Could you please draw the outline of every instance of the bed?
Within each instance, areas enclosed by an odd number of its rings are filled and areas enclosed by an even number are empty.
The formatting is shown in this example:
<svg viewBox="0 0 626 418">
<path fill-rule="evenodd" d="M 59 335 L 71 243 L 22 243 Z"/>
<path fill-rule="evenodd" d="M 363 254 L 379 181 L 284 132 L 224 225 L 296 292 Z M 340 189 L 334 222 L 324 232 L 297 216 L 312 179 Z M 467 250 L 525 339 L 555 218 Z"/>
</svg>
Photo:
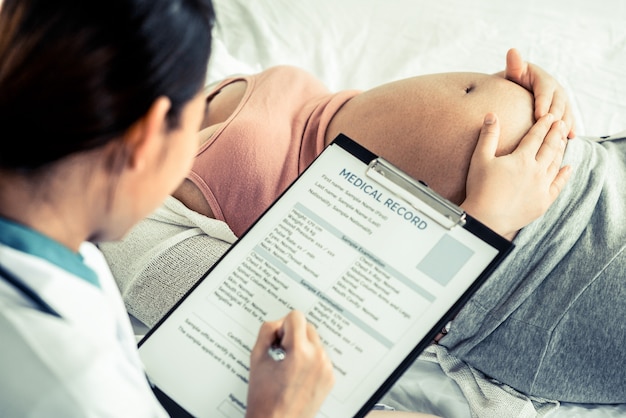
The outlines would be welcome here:
<svg viewBox="0 0 626 418">
<path fill-rule="evenodd" d="M 332 90 L 347 89 L 366 89 L 386 82 L 419 74 L 456 71 L 496 72 L 502 70 L 507 49 L 517 47 L 525 59 L 542 67 L 555 76 L 568 92 L 573 106 L 578 135 L 609 136 L 626 131 L 626 3 L 618 0 L 563 0 L 511 2 L 497 2 L 490 0 L 449 0 L 440 2 L 429 0 L 214 0 L 217 16 L 213 53 L 208 72 L 207 84 L 237 73 L 254 73 L 274 65 L 287 64 L 298 66 L 314 74 Z M 468 403 L 457 385 L 447 377 L 436 363 L 420 357 L 383 399 L 397 409 L 425 411 L 447 417 L 470 417 L 471 413 Z M 551 417 L 611 417 L 626 416 L 626 405 L 585 405 L 561 404 L 544 415 Z"/>
</svg>

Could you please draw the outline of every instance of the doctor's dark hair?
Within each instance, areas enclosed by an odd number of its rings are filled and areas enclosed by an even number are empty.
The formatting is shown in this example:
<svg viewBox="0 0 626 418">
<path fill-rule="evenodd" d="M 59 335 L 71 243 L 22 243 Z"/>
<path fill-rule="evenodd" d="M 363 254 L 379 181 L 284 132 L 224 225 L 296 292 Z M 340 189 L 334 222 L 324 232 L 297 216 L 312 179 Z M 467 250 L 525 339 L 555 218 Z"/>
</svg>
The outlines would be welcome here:
<svg viewBox="0 0 626 418">
<path fill-rule="evenodd" d="M 0 169 L 31 171 L 74 153 L 97 148 L 118 137 L 146 113 L 157 97 L 168 96 L 172 105 L 167 117 L 168 129 L 178 128 L 183 107 L 203 88 L 210 52 L 214 12 L 211 0 L 3 0 L 0 4 L 0 141 Z"/>
</svg>

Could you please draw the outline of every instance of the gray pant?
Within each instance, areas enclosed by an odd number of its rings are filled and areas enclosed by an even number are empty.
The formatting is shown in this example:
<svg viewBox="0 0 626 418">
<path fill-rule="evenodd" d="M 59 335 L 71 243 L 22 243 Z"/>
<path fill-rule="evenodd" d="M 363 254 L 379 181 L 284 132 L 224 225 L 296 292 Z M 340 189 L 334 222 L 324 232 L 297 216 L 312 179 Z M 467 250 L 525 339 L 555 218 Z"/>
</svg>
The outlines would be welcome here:
<svg viewBox="0 0 626 418">
<path fill-rule="evenodd" d="M 564 401 L 587 403 L 626 403 L 626 250 L 626 138 L 607 141 L 578 138 L 569 142 L 564 163 L 574 167 L 572 177 L 559 198 L 543 217 L 522 230 L 514 242 L 516 247 L 494 274 L 462 310 L 453 322 L 451 331 L 440 343 L 448 347 L 451 353 L 490 376 L 526 394 Z"/>
</svg>

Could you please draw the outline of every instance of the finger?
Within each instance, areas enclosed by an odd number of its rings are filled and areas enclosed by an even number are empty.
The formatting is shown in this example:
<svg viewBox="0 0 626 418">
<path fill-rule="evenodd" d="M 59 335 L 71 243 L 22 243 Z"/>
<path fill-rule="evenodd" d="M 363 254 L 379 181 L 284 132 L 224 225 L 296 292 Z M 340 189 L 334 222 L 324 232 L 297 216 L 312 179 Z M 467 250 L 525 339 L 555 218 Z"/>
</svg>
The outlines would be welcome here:
<svg viewBox="0 0 626 418">
<path fill-rule="evenodd" d="M 557 167 L 559 168 L 565 151 L 565 144 L 566 128 L 564 122 L 559 120 L 552 124 L 539 149 L 536 155 L 536 161 L 542 164 L 550 165 L 558 163 Z"/>
<path fill-rule="evenodd" d="M 307 321 L 303 314 L 299 311 L 293 310 L 285 318 L 282 327 L 280 331 L 282 336 L 281 341 L 282 346 L 286 348 L 291 348 L 298 344 L 298 342 L 303 341 L 307 338 Z"/>
<path fill-rule="evenodd" d="M 575 137 L 576 135 L 575 129 L 576 131 L 575 120 L 573 114 L 573 112 L 571 106 L 567 105 L 563 120 L 568 128 L 568 132 L 567 137 L 571 139 Z"/>
<path fill-rule="evenodd" d="M 563 166 L 559 171 L 557 175 L 552 183 L 550 187 L 550 196 L 552 200 L 550 203 L 551 204 L 554 202 L 563 189 L 567 183 L 570 177 L 573 169 L 569 166 Z"/>
<path fill-rule="evenodd" d="M 516 152 L 527 153 L 535 158 L 536 158 L 537 154 L 543 143 L 546 136 L 550 130 L 554 117 L 549 113 L 542 117 L 535 123 L 524 137 L 523 137 L 514 153 Z"/>
<path fill-rule="evenodd" d="M 527 69 L 530 87 L 526 88 L 533 93 L 535 101 L 535 112 L 534 110 L 535 119 L 539 119 L 548 113 L 552 113 L 556 119 L 561 119 L 563 115 L 568 102 L 565 92 L 556 81 L 555 79 L 548 74 L 541 68 L 533 64 L 529 64 Z"/>
<path fill-rule="evenodd" d="M 562 164 L 564 159 L 566 148 L 567 142 L 566 144 L 567 139 L 564 135 L 560 141 L 557 145 L 558 148 L 556 152 L 553 160 L 552 163 L 555 167 L 555 171 L 560 170 Z"/>
<path fill-rule="evenodd" d="M 527 64 L 524 62 L 518 50 L 514 48 L 507 50 L 506 61 L 505 78 L 521 83 L 522 76 L 525 72 Z"/>
<path fill-rule="evenodd" d="M 276 340 L 278 333 L 283 325 L 283 320 L 279 320 L 277 321 L 267 321 L 262 324 L 260 328 L 258 333 L 256 342 L 254 346 L 251 354 L 252 358 L 259 358 L 260 356 L 264 356 L 268 349 Z"/>
<path fill-rule="evenodd" d="M 321 340 L 317 331 L 313 325 L 309 322 L 307 322 L 306 327 L 306 334 L 309 341 L 317 345 L 321 345 Z"/>
<path fill-rule="evenodd" d="M 537 81 L 533 87 L 535 108 L 534 111 L 535 119 L 539 119 L 548 113 L 552 113 L 556 118 L 560 118 L 563 114 L 563 110 L 562 106 L 556 106 L 554 109 L 560 113 L 558 116 L 552 111 L 553 103 L 555 99 L 554 94 L 554 89 L 547 82 Z"/>
<path fill-rule="evenodd" d="M 551 102 L 549 112 L 553 114 L 556 119 L 563 119 L 565 115 L 566 117 L 567 105 L 568 102 L 567 97 L 563 91 L 555 90 L 551 98 Z"/>
<path fill-rule="evenodd" d="M 497 116 L 493 113 L 488 113 L 485 117 L 483 123 L 475 149 L 472 157 L 472 161 L 486 161 L 495 157 L 500 136 L 500 125 Z"/>
<path fill-rule="evenodd" d="M 266 342 L 271 343 L 278 337 L 284 325 L 284 318 L 276 321 L 267 321 L 263 323 L 259 332 L 259 338 Z"/>
</svg>

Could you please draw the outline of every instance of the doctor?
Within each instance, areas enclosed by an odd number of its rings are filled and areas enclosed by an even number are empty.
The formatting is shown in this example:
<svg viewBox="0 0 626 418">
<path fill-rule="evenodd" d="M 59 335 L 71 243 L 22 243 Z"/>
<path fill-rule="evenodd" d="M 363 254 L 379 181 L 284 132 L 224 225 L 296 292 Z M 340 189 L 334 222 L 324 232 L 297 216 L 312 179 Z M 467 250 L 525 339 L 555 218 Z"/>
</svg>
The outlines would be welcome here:
<svg viewBox="0 0 626 418">
<path fill-rule="evenodd" d="M 197 150 L 197 132 L 206 110 L 202 93 L 210 48 L 213 11 L 209 0 L 120 0 L 92 1 L 4 0 L 0 10 L 0 124 L 2 128 L 0 164 L 0 417 L 146 417 L 165 416 L 143 373 L 129 320 L 109 270 L 94 242 L 119 238 L 137 221 L 156 208 L 184 177 Z M 269 416 L 271 411 L 285 416 L 316 410 L 333 383 L 332 368 L 316 333 L 297 312 L 263 327 L 254 353 L 254 370 L 250 394 L 250 415 Z M 288 353 L 286 360 L 277 364 L 266 352 L 278 332 Z M 270 381 L 266 371 L 270 366 L 274 372 Z"/>
<path fill-rule="evenodd" d="M 180 183 L 190 167 L 198 145 L 197 131 L 206 111 L 202 92 L 209 55 L 214 14 L 210 0 L 4 0 L 0 10 L 0 155 L 0 417 L 166 416 L 151 390 L 142 369 L 130 323 L 110 272 L 94 242 L 120 239 L 132 225 L 154 210 Z M 316 332 L 297 311 L 262 326 L 252 354 L 247 416 L 314 416 L 333 383 L 332 367 Z M 559 168 L 564 145 L 557 126 L 547 117 L 540 119 L 525 140 L 532 150 L 530 164 L 536 166 L 546 187 L 530 189 L 543 203 L 554 198 L 567 178 Z M 510 183 L 518 185 L 520 158 L 493 158 L 498 138 L 498 121 L 491 116 L 479 140 L 479 156 L 473 161 L 476 196 L 488 188 L 488 179 L 500 179 L 507 173 L 514 173 Z M 278 363 L 266 353 L 278 335 L 288 355 Z"/>
</svg>

